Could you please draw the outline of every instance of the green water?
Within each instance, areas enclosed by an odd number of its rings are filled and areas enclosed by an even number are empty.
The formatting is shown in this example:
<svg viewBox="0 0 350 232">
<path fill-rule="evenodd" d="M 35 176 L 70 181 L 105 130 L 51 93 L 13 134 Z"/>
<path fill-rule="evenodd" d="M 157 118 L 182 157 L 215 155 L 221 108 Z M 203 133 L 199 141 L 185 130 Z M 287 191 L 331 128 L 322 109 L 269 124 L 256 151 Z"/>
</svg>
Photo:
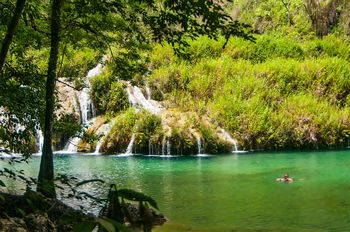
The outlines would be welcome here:
<svg viewBox="0 0 350 232">
<path fill-rule="evenodd" d="M 161 210 L 169 220 L 165 226 L 156 229 L 156 231 L 350 231 L 350 180 L 349 176 L 350 164 L 350 151 L 346 151 L 325 152 L 259 153 L 248 154 L 199 157 L 160 158 L 143 156 L 125 157 L 120 158 L 103 156 L 61 155 L 55 157 L 56 172 L 72 174 L 82 179 L 95 178 L 100 178 L 117 183 L 119 187 L 126 187 L 141 191 L 155 198 Z M 27 168 L 27 172 L 35 176 L 39 165 L 39 158 L 34 158 Z M 287 171 L 296 181 L 288 184 L 275 181 L 276 178 L 282 176 Z M 104 191 L 98 188 L 93 190 L 96 195 Z"/>
</svg>

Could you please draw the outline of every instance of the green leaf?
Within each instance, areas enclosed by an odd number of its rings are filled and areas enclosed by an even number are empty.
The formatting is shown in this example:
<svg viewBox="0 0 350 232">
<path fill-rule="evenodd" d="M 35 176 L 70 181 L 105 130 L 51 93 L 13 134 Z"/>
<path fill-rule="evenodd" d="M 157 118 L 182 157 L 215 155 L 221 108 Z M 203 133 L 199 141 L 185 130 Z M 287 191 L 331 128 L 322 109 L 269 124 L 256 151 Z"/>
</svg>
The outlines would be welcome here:
<svg viewBox="0 0 350 232">
<path fill-rule="evenodd" d="M 97 222 L 105 229 L 109 232 L 116 232 L 116 230 L 113 224 L 106 220 L 107 219 L 97 218 L 96 221 Z"/>
<path fill-rule="evenodd" d="M 76 184 L 76 187 L 89 183 L 94 182 L 99 182 L 104 183 L 106 182 L 100 179 L 91 179 L 89 180 L 85 180 L 80 182 Z"/>
<path fill-rule="evenodd" d="M 0 192 L 0 201 L 5 202 L 5 198 Z"/>
<path fill-rule="evenodd" d="M 94 222 L 86 221 L 88 222 L 82 222 L 78 224 L 74 225 L 73 230 L 73 232 L 90 232 L 96 227 L 96 223 Z"/>
<path fill-rule="evenodd" d="M 122 190 L 118 190 L 118 195 L 123 198 L 134 201 L 143 201 L 147 202 L 153 207 L 156 209 L 159 209 L 155 200 L 151 197 L 139 192 L 133 191 L 135 190 L 127 189 L 120 189 Z"/>
<path fill-rule="evenodd" d="M 6 187 L 6 186 L 2 180 L 0 180 L 0 186 L 2 187 Z"/>
<path fill-rule="evenodd" d="M 22 216 L 23 218 L 27 215 L 24 210 L 23 210 L 19 208 L 16 209 L 19 214 L 21 214 L 21 218 Z"/>
</svg>

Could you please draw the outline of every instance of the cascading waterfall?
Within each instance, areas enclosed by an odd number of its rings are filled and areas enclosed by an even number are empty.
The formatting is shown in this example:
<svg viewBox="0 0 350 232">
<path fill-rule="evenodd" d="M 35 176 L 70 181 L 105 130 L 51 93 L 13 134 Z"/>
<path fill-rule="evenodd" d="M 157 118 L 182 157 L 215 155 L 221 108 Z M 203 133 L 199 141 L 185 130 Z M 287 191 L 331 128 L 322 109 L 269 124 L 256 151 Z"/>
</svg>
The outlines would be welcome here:
<svg viewBox="0 0 350 232">
<path fill-rule="evenodd" d="M 95 149 L 94 154 L 99 154 L 100 152 L 99 153 L 102 144 L 103 142 L 104 136 L 100 139 L 99 140 L 96 145 Z"/>
<path fill-rule="evenodd" d="M 129 84 L 126 89 L 126 91 L 128 95 L 128 99 L 130 103 L 138 111 L 141 107 L 142 108 L 148 111 L 153 114 L 158 114 L 162 111 L 161 107 L 157 105 L 154 101 L 151 100 L 150 95 L 151 97 L 150 89 L 145 88 L 148 95 L 148 99 L 146 99 L 142 92 L 140 88 L 136 86 L 133 86 Z M 135 139 L 135 135 L 133 134 L 130 141 L 126 152 L 127 154 L 131 154 L 133 145 Z M 149 154 L 151 155 L 153 152 L 152 145 L 150 141 L 149 142 Z M 162 154 L 165 153 L 165 145 L 163 146 L 162 144 Z"/>
<path fill-rule="evenodd" d="M 126 89 L 128 96 L 129 101 L 132 105 L 132 106 L 136 108 L 136 109 L 143 108 L 148 111 L 154 114 L 156 114 L 160 113 L 162 109 L 157 105 L 150 99 L 146 99 L 142 92 L 140 88 L 136 86 L 133 86 L 129 85 Z"/>
<path fill-rule="evenodd" d="M 96 111 L 91 100 L 89 95 L 90 83 L 90 78 L 100 74 L 102 71 L 103 66 L 102 64 L 98 64 L 97 66 L 89 71 L 84 81 L 84 87 L 77 97 L 79 101 L 79 105 L 80 121 L 82 125 L 87 128 L 92 121 L 93 123 L 95 116 L 96 118 Z M 71 153 L 73 153 L 77 152 L 77 146 L 80 142 L 80 138 L 78 137 L 74 137 L 69 139 L 64 149 L 64 151 Z"/>
<path fill-rule="evenodd" d="M 149 142 L 149 155 L 152 155 L 152 144 L 150 139 Z"/>
<path fill-rule="evenodd" d="M 135 133 L 133 133 L 130 141 L 127 148 L 125 153 L 128 154 L 132 154 L 133 147 L 135 138 Z"/>
<path fill-rule="evenodd" d="M 97 117 L 96 116 L 96 111 L 92 102 L 89 95 L 90 83 L 90 78 L 100 74 L 102 70 L 102 64 L 98 64 L 97 66 L 89 71 L 84 82 L 85 87 L 82 90 L 79 95 L 80 108 L 81 114 L 81 121 L 82 125 L 87 123 L 89 119 Z"/>
</svg>

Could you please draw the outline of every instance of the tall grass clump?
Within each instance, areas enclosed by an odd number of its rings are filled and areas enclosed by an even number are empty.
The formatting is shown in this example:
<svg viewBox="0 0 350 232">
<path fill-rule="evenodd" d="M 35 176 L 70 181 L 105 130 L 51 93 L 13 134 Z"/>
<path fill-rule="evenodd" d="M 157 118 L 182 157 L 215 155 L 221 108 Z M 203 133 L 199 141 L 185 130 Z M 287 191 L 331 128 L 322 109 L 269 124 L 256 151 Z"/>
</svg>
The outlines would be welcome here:
<svg viewBox="0 0 350 232">
<path fill-rule="evenodd" d="M 143 110 L 138 114 L 138 118 L 135 127 L 136 138 L 135 143 L 136 141 L 135 151 L 141 153 L 146 154 L 149 152 L 149 148 L 150 144 L 155 145 L 159 148 L 162 144 L 163 139 L 164 135 L 161 118 L 159 116 L 155 115 Z"/>
<path fill-rule="evenodd" d="M 266 60 L 276 58 L 278 57 L 283 58 L 292 58 L 298 60 L 302 60 L 304 57 L 304 52 L 300 43 L 299 43 L 294 39 L 286 37 L 280 38 L 276 38 L 270 35 L 262 35 L 256 37 L 256 41 L 255 43 L 238 38 L 231 39 L 230 43 L 228 45 L 225 49 L 224 53 L 230 56 L 235 59 L 242 59 L 249 60 L 255 63 L 263 62 Z"/>
</svg>

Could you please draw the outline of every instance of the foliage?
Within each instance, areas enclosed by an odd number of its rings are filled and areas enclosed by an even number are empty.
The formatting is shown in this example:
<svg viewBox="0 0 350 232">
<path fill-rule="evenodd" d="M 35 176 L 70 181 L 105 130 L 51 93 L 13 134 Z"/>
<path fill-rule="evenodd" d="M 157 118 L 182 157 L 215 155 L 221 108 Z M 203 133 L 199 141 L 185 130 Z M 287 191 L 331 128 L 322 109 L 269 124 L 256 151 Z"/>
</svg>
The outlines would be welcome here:
<svg viewBox="0 0 350 232">
<path fill-rule="evenodd" d="M 113 119 L 114 122 L 112 128 L 106 138 L 105 138 L 103 143 L 101 147 L 102 152 L 106 153 L 125 152 L 125 148 L 126 149 L 129 142 L 132 134 L 138 117 L 134 109 L 130 108 L 124 112 Z"/>
<path fill-rule="evenodd" d="M 271 35 L 257 36 L 256 44 L 238 39 L 232 39 L 218 57 L 207 55 L 191 62 L 184 60 L 168 57 L 163 64 L 157 60 L 157 67 L 149 78 L 150 83 L 158 88 L 166 97 L 168 107 L 175 107 L 182 111 L 194 111 L 201 115 L 208 115 L 215 122 L 229 131 L 245 149 L 317 148 L 326 147 L 340 147 L 346 144 L 349 119 L 345 114 L 349 109 L 349 68 L 348 53 L 349 45 L 345 39 L 330 35 L 323 38 L 304 41 L 300 41 L 287 37 L 282 39 Z M 205 137 L 207 130 L 202 126 L 201 134 Z M 209 136 L 207 140 L 214 144 L 216 140 Z M 153 55 L 158 59 L 158 47 Z"/>
<path fill-rule="evenodd" d="M 348 21 L 340 22 L 338 20 L 344 17 L 348 17 L 349 10 L 347 1 L 309 0 L 270 0 L 260 1 L 238 0 L 229 4 L 228 8 L 233 18 L 249 23 L 258 34 L 263 34 L 276 33 L 285 35 L 298 34 L 305 36 L 313 35 L 324 36 L 331 32 L 338 27 L 348 27 L 345 25 Z"/>
<path fill-rule="evenodd" d="M 144 152 L 148 152 L 149 141 L 151 140 L 154 144 L 161 143 L 161 142 L 163 135 L 163 130 L 160 117 L 152 114 L 144 110 L 138 114 L 138 118 L 136 123 L 135 126 L 136 138 L 136 142 L 137 146 L 134 148 L 138 151 Z"/>
<path fill-rule="evenodd" d="M 90 83 L 91 81 L 90 95 L 94 103 L 97 107 L 98 113 L 101 114 L 107 113 L 113 117 L 118 113 L 125 110 L 129 105 L 126 93 L 122 84 L 118 82 L 113 82 L 114 80 L 111 75 L 108 71 L 107 71 L 102 74 L 91 78 Z"/>
<path fill-rule="evenodd" d="M 57 117 L 54 122 L 53 129 L 53 145 L 59 149 L 63 149 L 64 145 L 65 145 L 69 138 L 76 136 L 82 131 L 82 125 L 80 125 L 79 120 L 74 113 L 62 113 L 61 115 L 57 116 Z"/>
<path fill-rule="evenodd" d="M 89 49 L 87 44 L 86 47 L 80 48 L 74 48 L 72 44 L 65 44 L 62 52 L 64 55 L 59 62 L 59 73 L 58 71 L 60 77 L 66 77 L 72 81 L 79 77 L 81 78 L 86 76 L 88 71 L 94 67 L 98 61 L 99 56 L 98 52 L 90 48 Z"/>
<path fill-rule="evenodd" d="M 35 65 L 28 63 L 24 65 L 19 64 L 25 60 L 18 59 L 18 63 L 13 63 L 11 66 L 5 65 L 0 80 L 0 100 L 1 104 L 0 111 L 0 142 L 1 146 L 10 151 L 14 151 L 22 153 L 27 156 L 34 151 L 32 148 L 32 141 L 35 136 L 37 127 L 40 127 L 41 121 L 43 117 L 42 111 L 43 107 L 43 79 L 41 75 L 35 71 Z"/>
</svg>

